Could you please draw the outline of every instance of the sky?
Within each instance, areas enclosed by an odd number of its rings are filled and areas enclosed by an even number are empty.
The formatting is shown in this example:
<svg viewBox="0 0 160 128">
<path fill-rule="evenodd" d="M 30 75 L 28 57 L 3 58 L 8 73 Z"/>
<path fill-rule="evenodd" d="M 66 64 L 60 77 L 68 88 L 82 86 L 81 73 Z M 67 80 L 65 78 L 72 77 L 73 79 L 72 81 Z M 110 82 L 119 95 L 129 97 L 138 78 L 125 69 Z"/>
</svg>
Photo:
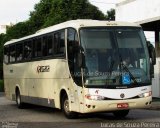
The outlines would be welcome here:
<svg viewBox="0 0 160 128">
<path fill-rule="evenodd" d="M 34 5 L 40 1 L 41 0 L 0 0 L 0 25 L 4 25 L 7 24 L 20 22 L 28 19 L 29 17 L 30 11 L 33 11 L 34 9 Z"/>
<path fill-rule="evenodd" d="M 111 8 L 115 8 L 115 4 L 120 1 L 123 1 L 121 0 L 89 0 L 91 4 L 92 4 L 98 7 L 100 11 L 101 10 L 105 15 L 108 9 L 109 11 Z"/>
<path fill-rule="evenodd" d="M 40 0 L 0 0 L 0 25 L 6 25 L 11 23 L 15 24 L 16 23 L 27 20 L 29 17 L 30 12 L 34 10 L 34 6 L 35 4 L 40 2 Z M 111 8 L 115 8 L 115 3 L 116 3 L 120 0 L 89 0 L 92 4 L 98 7 L 100 11 L 101 10 L 105 15 L 108 9 L 109 11 Z"/>
</svg>

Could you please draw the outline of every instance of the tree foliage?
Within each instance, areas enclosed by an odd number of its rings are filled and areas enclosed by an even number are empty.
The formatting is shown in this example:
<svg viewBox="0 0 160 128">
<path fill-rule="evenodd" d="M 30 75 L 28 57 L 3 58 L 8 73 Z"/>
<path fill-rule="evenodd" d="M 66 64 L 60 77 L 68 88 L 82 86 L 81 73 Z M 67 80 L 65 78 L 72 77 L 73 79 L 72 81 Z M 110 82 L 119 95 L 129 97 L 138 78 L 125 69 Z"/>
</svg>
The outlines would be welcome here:
<svg viewBox="0 0 160 128">
<path fill-rule="evenodd" d="M 109 9 L 111 10 L 107 11 L 106 19 L 109 20 L 113 20 L 114 22 L 115 18 L 115 9 Z"/>
<path fill-rule="evenodd" d="M 10 40 L 11 39 L 15 39 L 28 35 L 30 31 L 29 24 L 29 22 L 27 21 L 25 22 L 20 22 L 15 25 L 8 27 L 6 33 L 8 34 L 6 34 L 8 39 Z"/>
<path fill-rule="evenodd" d="M 54 0 L 41 0 L 40 3 L 36 4 L 34 8 L 34 11 L 31 12 L 30 15 L 29 21 L 30 33 L 33 33 L 41 28 L 42 28 L 42 27 L 46 21 L 46 19 L 47 19 L 49 15 L 53 5 L 53 1 L 56 1 Z"/>
<path fill-rule="evenodd" d="M 32 12 L 31 15 L 30 19 L 31 23 L 36 23 L 32 25 L 37 27 L 34 29 L 38 29 L 46 27 L 70 20 L 79 19 L 94 19 L 101 20 L 105 19 L 105 18 L 104 14 L 100 11 L 99 12 L 98 8 L 92 5 L 87 1 L 89 0 L 41 0 L 41 2 L 35 6 L 35 11 Z"/>
<path fill-rule="evenodd" d="M 81 19 L 94 19 L 101 20 L 105 19 L 105 17 L 102 12 L 97 9 L 98 8 L 92 5 L 86 0 L 65 0 L 67 1 L 61 0 L 54 0 L 54 3 L 50 12 L 49 16 L 43 26 L 44 27 L 52 25 L 63 22 L 68 20 Z"/>
<path fill-rule="evenodd" d="M 5 39 L 5 34 L 0 34 L 0 78 L 2 78 L 2 76 L 3 72 L 2 74 L 3 64 L 2 65 L 3 62 L 3 42 L 4 44 L 6 37 Z"/>
</svg>

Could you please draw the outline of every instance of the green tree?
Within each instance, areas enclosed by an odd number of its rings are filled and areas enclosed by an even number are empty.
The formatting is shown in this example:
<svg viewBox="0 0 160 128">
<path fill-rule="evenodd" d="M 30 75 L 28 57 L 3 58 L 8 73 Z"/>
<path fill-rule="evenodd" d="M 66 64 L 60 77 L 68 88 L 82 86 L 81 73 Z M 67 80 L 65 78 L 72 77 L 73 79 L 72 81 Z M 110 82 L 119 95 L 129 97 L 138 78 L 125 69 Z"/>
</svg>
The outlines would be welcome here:
<svg viewBox="0 0 160 128">
<path fill-rule="evenodd" d="M 35 11 L 31 13 L 31 17 L 30 20 L 36 23 L 36 24 L 38 28 L 42 28 L 50 26 L 56 24 L 67 21 L 67 20 L 84 19 L 91 19 L 104 20 L 105 18 L 104 14 L 96 7 L 89 3 L 88 0 L 45 0 L 41 0 L 41 2 L 35 6 Z M 40 20 L 38 22 L 38 24 L 36 20 Z"/>
<path fill-rule="evenodd" d="M 35 10 L 30 13 L 30 17 L 28 22 L 29 22 L 30 33 L 33 33 L 42 28 L 42 27 L 46 21 L 46 20 L 48 17 L 52 8 L 53 4 L 54 1 L 57 1 L 55 0 L 42 0 L 37 4 L 35 5 L 34 9 Z"/>
<path fill-rule="evenodd" d="M 5 34 L 0 34 L 0 79 L 2 78 L 3 72 L 2 74 L 3 64 L 3 43 L 5 40 Z"/>
<path fill-rule="evenodd" d="M 107 11 L 106 18 L 108 20 L 113 20 L 114 22 L 115 18 L 115 9 L 109 9 L 111 10 Z"/>
<path fill-rule="evenodd" d="M 6 32 L 7 34 L 6 35 L 8 39 L 8 40 L 13 39 L 15 39 L 20 38 L 29 34 L 30 34 L 30 32 L 29 21 L 25 21 L 27 22 L 20 22 L 12 26 L 8 27 Z"/>
<path fill-rule="evenodd" d="M 0 64 L 2 62 L 2 58 L 3 50 L 3 45 L 4 43 L 3 42 L 5 41 L 5 37 L 6 35 L 2 33 L 1 35 L 0 33 Z"/>
</svg>

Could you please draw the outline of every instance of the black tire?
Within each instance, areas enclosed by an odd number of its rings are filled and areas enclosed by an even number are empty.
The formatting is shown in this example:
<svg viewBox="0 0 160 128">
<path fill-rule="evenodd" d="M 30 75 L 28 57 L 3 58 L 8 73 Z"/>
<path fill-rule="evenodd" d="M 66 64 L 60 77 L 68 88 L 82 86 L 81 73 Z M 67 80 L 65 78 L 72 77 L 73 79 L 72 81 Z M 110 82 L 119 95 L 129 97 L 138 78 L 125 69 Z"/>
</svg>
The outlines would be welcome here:
<svg viewBox="0 0 160 128">
<path fill-rule="evenodd" d="M 18 89 L 16 92 L 16 99 L 17 107 L 21 109 L 24 108 L 24 104 L 22 103 L 21 98 L 20 91 Z"/>
<path fill-rule="evenodd" d="M 129 111 L 130 110 L 120 110 L 118 111 L 114 111 L 113 113 L 115 117 L 120 118 L 124 118 L 128 115 Z"/>
<path fill-rule="evenodd" d="M 61 101 L 62 109 L 63 112 L 65 116 L 69 119 L 74 119 L 78 117 L 78 113 L 69 111 L 69 102 L 67 94 L 64 94 Z"/>
</svg>

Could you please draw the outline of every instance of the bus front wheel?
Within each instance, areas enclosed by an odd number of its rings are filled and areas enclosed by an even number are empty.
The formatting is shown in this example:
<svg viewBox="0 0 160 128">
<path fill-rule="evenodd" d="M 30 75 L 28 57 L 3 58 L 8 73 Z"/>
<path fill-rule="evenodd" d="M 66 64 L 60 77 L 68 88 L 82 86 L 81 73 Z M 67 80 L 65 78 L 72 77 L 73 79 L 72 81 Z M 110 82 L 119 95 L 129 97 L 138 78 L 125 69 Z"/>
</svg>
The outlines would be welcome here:
<svg viewBox="0 0 160 128">
<path fill-rule="evenodd" d="M 19 109 L 23 108 L 23 104 L 21 100 L 21 98 L 20 91 L 18 90 L 16 90 L 16 101 L 18 108 L 21 108 Z"/>
<path fill-rule="evenodd" d="M 115 111 L 113 112 L 114 116 L 116 116 L 118 118 L 123 118 L 127 116 L 129 112 L 129 110 L 118 110 L 120 111 Z"/>
<path fill-rule="evenodd" d="M 64 114 L 67 118 L 72 119 L 77 118 L 77 116 L 78 116 L 76 112 L 71 112 L 69 109 L 69 103 L 70 105 L 67 94 L 64 94 L 62 98 L 62 110 Z"/>
</svg>

